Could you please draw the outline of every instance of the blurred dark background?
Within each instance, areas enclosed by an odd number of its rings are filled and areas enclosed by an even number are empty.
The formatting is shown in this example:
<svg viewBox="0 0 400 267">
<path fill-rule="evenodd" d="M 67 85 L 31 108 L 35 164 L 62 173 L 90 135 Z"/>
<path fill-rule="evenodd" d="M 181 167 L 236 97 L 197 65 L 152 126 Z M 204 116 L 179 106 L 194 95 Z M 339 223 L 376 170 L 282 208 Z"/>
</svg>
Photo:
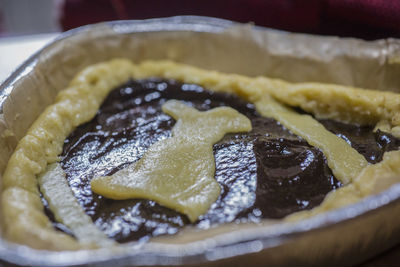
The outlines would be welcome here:
<svg viewBox="0 0 400 267">
<path fill-rule="evenodd" d="M 356 37 L 369 40 L 390 37 L 400 37 L 400 1 L 396 0 L 232 0 L 228 1 L 212 0 L 90 0 L 0 0 L 0 34 L 5 35 L 15 35 L 68 30 L 82 25 L 104 21 L 124 19 L 140 19 L 181 15 L 196 15 L 209 16 L 228 19 L 240 22 L 252 22 L 257 25 L 296 32 L 349 37 Z"/>
<path fill-rule="evenodd" d="M 331 35 L 359 37 L 365 39 L 375 39 L 391 36 L 400 37 L 400 1 L 380 0 L 266 0 L 232 0 L 228 1 L 212 0 L 191 1 L 183 0 L 152 0 L 140 1 L 118 0 L 67 0 L 64 5 L 61 23 L 63 29 L 70 29 L 81 25 L 100 21 L 120 19 L 140 19 L 181 15 L 197 15 L 217 17 L 242 22 L 252 22 L 257 25 L 296 32 Z"/>
</svg>

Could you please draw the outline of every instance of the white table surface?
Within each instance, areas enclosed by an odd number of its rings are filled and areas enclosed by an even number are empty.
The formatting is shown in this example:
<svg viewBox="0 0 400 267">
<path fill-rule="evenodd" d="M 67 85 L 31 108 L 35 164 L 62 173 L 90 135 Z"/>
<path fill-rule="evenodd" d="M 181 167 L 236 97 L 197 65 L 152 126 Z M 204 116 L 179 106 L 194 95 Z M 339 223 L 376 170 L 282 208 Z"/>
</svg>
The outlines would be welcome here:
<svg viewBox="0 0 400 267">
<path fill-rule="evenodd" d="M 50 33 L 48 34 L 43 34 L 31 35 L 15 37 L 6 37 L 0 38 L 0 83 L 4 81 L 14 70 L 33 54 L 41 48 L 46 44 L 52 41 L 59 33 Z"/>
</svg>

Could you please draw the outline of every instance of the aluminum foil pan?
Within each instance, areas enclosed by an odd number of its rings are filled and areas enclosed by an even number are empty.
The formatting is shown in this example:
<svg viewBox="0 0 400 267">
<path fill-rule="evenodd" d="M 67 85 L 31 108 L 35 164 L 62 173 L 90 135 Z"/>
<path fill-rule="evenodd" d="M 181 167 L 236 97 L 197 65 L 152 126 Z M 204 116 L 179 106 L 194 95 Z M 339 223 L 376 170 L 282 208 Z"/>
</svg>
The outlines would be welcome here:
<svg viewBox="0 0 400 267">
<path fill-rule="evenodd" d="M 78 71 L 91 64 L 116 57 L 129 58 L 137 62 L 147 59 L 169 59 L 210 69 L 249 75 L 266 75 L 293 81 L 318 81 L 395 91 L 400 89 L 400 41 L 391 39 L 369 42 L 353 39 L 345 39 L 295 34 L 235 23 L 230 21 L 203 17 L 184 16 L 178 17 L 137 21 L 116 21 L 87 26 L 61 34 L 59 38 L 32 56 L 9 77 L 0 87 L 0 171 L 2 172 L 16 144 L 44 108 L 52 103 L 57 92 L 65 88 L 69 81 Z M 371 257 L 400 241 L 400 184 L 396 184 L 385 191 L 367 198 L 356 204 L 295 223 L 248 225 L 227 225 L 192 235 L 189 239 L 177 242 L 151 242 L 144 244 L 130 244 L 116 251 L 104 249 L 89 251 L 64 252 L 39 251 L 0 239 L 0 259 L 5 263 L 35 266 L 149 266 L 163 265 L 236 266 L 250 265 L 254 266 L 295 265 L 352 265 Z"/>
</svg>

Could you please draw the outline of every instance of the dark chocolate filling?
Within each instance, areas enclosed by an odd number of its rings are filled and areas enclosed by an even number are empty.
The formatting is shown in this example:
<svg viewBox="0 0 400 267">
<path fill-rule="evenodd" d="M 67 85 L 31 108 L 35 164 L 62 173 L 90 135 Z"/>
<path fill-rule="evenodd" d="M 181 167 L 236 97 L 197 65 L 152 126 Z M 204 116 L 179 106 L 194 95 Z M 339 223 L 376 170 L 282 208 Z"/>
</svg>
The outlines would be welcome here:
<svg viewBox="0 0 400 267">
<path fill-rule="evenodd" d="M 157 204 L 153 201 L 139 199 L 118 201 L 107 199 L 92 192 L 90 188 L 90 180 L 95 176 L 111 174 L 140 158 L 149 146 L 161 139 L 168 138 L 175 121 L 161 111 L 161 106 L 166 100 L 173 99 L 182 100 L 200 110 L 206 110 L 220 106 L 230 106 L 247 116 L 252 122 L 253 129 L 250 133 L 230 134 L 213 146 L 216 165 L 215 178 L 221 186 L 221 195 L 207 213 L 199 218 L 195 225 L 200 228 L 207 228 L 213 225 L 235 221 L 246 222 L 257 222 L 264 218 L 277 219 L 297 211 L 310 209 L 320 204 L 328 192 L 341 186 L 327 166 L 326 159 L 320 150 L 309 145 L 301 138 L 291 133 L 277 121 L 259 116 L 253 105 L 233 95 L 208 91 L 197 85 L 185 84 L 170 80 L 148 79 L 139 81 L 131 81 L 111 92 L 93 120 L 77 128 L 65 141 L 61 164 L 67 175 L 67 179 L 78 201 L 97 226 L 110 237 L 120 242 L 143 239 L 164 234 L 173 234 L 189 222 L 186 216 Z M 373 133 L 371 127 L 360 127 L 323 119 L 322 123 L 331 131 L 343 138 L 364 155 L 369 162 L 381 161 L 383 152 L 399 148 L 400 141 L 387 134 L 381 132 Z"/>
</svg>

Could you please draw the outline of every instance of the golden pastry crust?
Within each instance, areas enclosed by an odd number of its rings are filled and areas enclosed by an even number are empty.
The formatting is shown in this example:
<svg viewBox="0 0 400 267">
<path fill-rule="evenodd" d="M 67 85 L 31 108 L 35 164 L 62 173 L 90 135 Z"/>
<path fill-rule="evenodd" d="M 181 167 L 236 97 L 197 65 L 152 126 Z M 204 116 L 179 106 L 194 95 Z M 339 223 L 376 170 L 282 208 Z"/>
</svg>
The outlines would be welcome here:
<svg viewBox="0 0 400 267">
<path fill-rule="evenodd" d="M 313 114 L 318 118 L 327 118 L 364 125 L 386 125 L 385 130 L 397 136 L 400 123 L 400 95 L 392 92 L 385 92 L 351 87 L 331 84 L 315 83 L 290 83 L 282 80 L 263 77 L 252 78 L 234 74 L 224 74 L 214 71 L 207 71 L 195 67 L 185 66 L 171 62 L 166 61 L 160 62 L 153 62 L 149 61 L 141 64 L 141 72 L 139 77 L 154 76 L 175 79 L 188 83 L 195 83 L 211 89 L 217 91 L 231 92 L 243 97 L 250 102 L 255 102 L 267 93 L 274 97 L 276 100 L 289 106 L 299 107 Z"/>
<path fill-rule="evenodd" d="M 377 125 L 397 136 L 400 125 L 400 95 L 388 92 L 384 93 L 348 87 L 311 83 L 295 84 L 263 77 L 253 78 L 232 74 L 224 74 L 213 71 L 208 71 L 167 61 L 155 62 L 146 62 L 136 65 L 126 60 L 118 59 L 89 67 L 76 76 L 68 88 L 58 95 L 55 103 L 47 108 L 30 128 L 26 136 L 22 138 L 10 159 L 3 177 L 2 207 L 3 227 L 5 237 L 13 242 L 25 244 L 40 249 L 66 250 L 84 248 L 88 247 L 65 234 L 55 231 L 43 211 L 39 196 L 37 176 L 46 170 L 47 165 L 58 161 L 58 156 L 62 150 L 64 140 L 77 126 L 88 121 L 94 117 L 102 102 L 111 90 L 131 78 L 136 79 L 154 77 L 173 79 L 188 83 L 195 83 L 212 90 L 236 94 L 251 102 L 261 105 L 268 105 L 270 100 L 265 100 L 267 95 L 286 105 L 300 107 L 318 117 L 335 119 L 353 123 Z M 378 179 L 386 179 L 388 187 L 391 183 L 398 181 L 400 170 L 396 167 L 400 161 L 400 151 L 387 153 L 380 164 L 361 166 L 361 171 L 341 179 L 349 184 L 329 194 L 320 206 L 310 211 L 300 212 L 289 216 L 284 220 L 293 220 L 308 217 L 324 211 L 340 207 L 358 201 L 363 197 L 375 192 L 374 186 Z"/>
<path fill-rule="evenodd" d="M 81 72 L 71 83 L 69 87 L 58 95 L 55 103 L 47 108 L 34 123 L 19 143 L 10 159 L 3 176 L 2 211 L 4 236 L 11 241 L 28 245 L 34 248 L 42 249 L 63 250 L 78 249 L 86 247 L 67 235 L 54 230 L 48 218 L 44 215 L 43 206 L 40 201 L 38 187 L 37 176 L 46 170 L 47 165 L 56 162 L 62 150 L 64 140 L 76 127 L 94 117 L 100 105 L 111 89 L 128 80 L 132 75 L 133 66 L 129 61 L 117 61 L 96 65 Z M 38 216 L 29 216 L 33 213 Z"/>
</svg>

